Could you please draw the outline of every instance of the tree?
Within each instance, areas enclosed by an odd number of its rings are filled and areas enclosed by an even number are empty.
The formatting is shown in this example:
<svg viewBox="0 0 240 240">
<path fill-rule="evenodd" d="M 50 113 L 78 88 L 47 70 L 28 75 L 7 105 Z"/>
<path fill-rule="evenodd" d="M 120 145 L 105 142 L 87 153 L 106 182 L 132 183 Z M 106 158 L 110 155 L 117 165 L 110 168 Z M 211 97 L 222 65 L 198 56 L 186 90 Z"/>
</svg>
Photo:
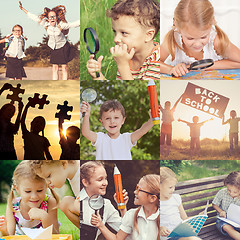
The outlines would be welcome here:
<svg viewBox="0 0 240 240">
<path fill-rule="evenodd" d="M 3 201 L 2 196 L 3 191 L 2 187 L 2 183 L 4 182 L 8 184 L 10 186 L 11 184 L 13 172 L 15 168 L 19 163 L 19 160 L 1 160 L 0 163 L 0 202 L 2 202 Z"/>
<path fill-rule="evenodd" d="M 143 123 L 149 119 L 148 111 L 150 108 L 147 85 L 149 81 L 86 81 L 82 80 L 81 82 L 80 91 L 85 88 L 91 86 L 97 91 L 98 95 L 96 102 L 91 104 L 92 111 L 91 109 L 90 123 L 91 129 L 95 132 L 104 131 L 103 127 L 99 121 L 99 113 L 100 105 L 105 101 L 111 99 L 116 99 L 120 101 L 124 107 L 126 111 L 127 117 L 125 122 L 122 127 L 121 132 L 132 132 L 141 127 Z M 155 160 L 160 159 L 160 125 L 155 125 L 150 131 L 139 140 L 136 146 L 132 148 L 132 158 L 136 160 Z M 83 160 L 95 160 L 95 149 L 91 144 L 85 137 L 81 136 L 80 140 L 81 144 L 81 153 L 80 158 Z M 158 94 L 160 89 L 160 82 L 156 82 Z"/>
</svg>

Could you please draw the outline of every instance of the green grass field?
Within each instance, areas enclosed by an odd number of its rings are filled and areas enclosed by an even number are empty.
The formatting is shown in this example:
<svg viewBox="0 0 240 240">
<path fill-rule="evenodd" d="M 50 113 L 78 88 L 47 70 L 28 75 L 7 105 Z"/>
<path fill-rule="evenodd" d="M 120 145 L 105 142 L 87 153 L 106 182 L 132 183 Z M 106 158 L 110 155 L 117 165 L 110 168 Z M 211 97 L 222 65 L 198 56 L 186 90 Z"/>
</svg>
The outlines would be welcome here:
<svg viewBox="0 0 240 240">
<path fill-rule="evenodd" d="M 59 231 L 60 234 L 72 234 L 73 238 L 73 240 L 79 240 L 80 238 L 80 233 L 79 229 L 72 224 L 67 218 L 64 213 L 59 210 L 58 211 L 58 220 L 60 221 L 61 225 Z M 1 203 L 0 206 L 0 215 L 5 215 L 6 211 L 6 203 Z"/>
<path fill-rule="evenodd" d="M 83 80 L 87 80 L 91 79 L 91 78 L 87 71 L 86 63 L 90 55 L 85 46 L 83 35 L 84 29 L 88 27 L 92 27 L 96 32 L 98 36 L 100 45 L 100 49 L 98 55 L 97 53 L 97 58 L 102 55 L 104 56 L 102 63 L 102 72 L 108 80 L 116 80 L 117 67 L 110 53 L 110 48 L 115 45 L 113 40 L 114 36 L 112 29 L 111 19 L 106 16 L 106 10 L 111 8 L 116 2 L 116 0 L 94 0 L 96 1 L 88 0 L 81 0 L 80 5 L 81 12 L 80 21 L 81 21 L 80 44 L 81 48 L 80 53 L 80 66 L 81 70 L 80 79 Z M 155 39 L 155 40 L 160 43 L 159 32 Z"/>
<path fill-rule="evenodd" d="M 202 161 L 204 160 L 199 161 L 196 160 L 192 161 L 183 161 L 186 163 L 184 167 L 179 172 L 178 176 L 178 181 L 182 181 L 194 179 L 198 179 L 208 177 L 222 175 L 228 174 L 232 172 L 232 171 L 236 171 L 239 170 L 240 166 L 240 161 L 238 160 L 210 160 Z"/>
<path fill-rule="evenodd" d="M 183 140 L 173 140 L 172 143 L 170 155 L 167 157 L 161 156 L 160 160 L 191 160 L 189 159 L 198 160 L 235 160 L 240 159 L 240 155 L 237 151 L 231 155 L 230 154 L 229 146 L 229 142 L 225 141 L 221 141 L 214 139 L 204 139 L 202 140 L 201 141 L 201 149 L 200 154 L 199 156 L 195 155 L 191 158 L 190 151 L 190 140 L 187 141 Z"/>
</svg>

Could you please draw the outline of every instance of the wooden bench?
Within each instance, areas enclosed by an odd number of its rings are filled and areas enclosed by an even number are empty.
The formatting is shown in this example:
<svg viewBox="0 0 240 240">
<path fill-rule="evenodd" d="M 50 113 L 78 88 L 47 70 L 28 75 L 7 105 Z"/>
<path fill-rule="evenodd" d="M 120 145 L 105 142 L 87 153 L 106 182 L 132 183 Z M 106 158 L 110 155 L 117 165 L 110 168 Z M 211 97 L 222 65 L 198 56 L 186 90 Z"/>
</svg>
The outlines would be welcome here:
<svg viewBox="0 0 240 240">
<path fill-rule="evenodd" d="M 221 234 L 216 228 L 216 217 L 217 213 L 215 209 L 213 209 L 212 204 L 213 199 L 216 194 L 219 190 L 219 188 L 223 187 L 223 180 L 228 175 L 222 175 L 220 176 L 210 177 L 206 178 L 191 180 L 180 182 L 177 184 L 175 193 L 181 194 L 182 199 L 184 208 L 187 213 L 188 217 L 190 217 L 199 214 L 199 212 L 203 211 L 205 207 L 208 199 L 209 200 L 208 217 L 198 236 L 202 239 L 207 240 L 228 240 L 232 239 Z"/>
</svg>

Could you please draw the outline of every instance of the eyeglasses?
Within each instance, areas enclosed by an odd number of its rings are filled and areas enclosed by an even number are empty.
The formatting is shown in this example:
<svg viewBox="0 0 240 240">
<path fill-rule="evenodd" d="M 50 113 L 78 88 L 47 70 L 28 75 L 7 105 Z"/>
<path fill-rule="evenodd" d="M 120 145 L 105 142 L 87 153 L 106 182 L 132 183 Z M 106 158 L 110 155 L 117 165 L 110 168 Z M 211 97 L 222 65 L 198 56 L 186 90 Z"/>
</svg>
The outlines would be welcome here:
<svg viewBox="0 0 240 240">
<path fill-rule="evenodd" d="M 13 32 L 21 32 L 21 30 L 13 30 Z"/>
<path fill-rule="evenodd" d="M 58 17 L 54 16 L 50 16 L 47 18 L 52 19 L 56 19 Z"/>
<path fill-rule="evenodd" d="M 154 196 L 158 196 L 156 197 L 160 199 L 160 197 L 156 194 L 151 193 L 141 189 L 139 185 L 137 183 L 136 190 L 138 194 L 140 191 Z"/>
</svg>

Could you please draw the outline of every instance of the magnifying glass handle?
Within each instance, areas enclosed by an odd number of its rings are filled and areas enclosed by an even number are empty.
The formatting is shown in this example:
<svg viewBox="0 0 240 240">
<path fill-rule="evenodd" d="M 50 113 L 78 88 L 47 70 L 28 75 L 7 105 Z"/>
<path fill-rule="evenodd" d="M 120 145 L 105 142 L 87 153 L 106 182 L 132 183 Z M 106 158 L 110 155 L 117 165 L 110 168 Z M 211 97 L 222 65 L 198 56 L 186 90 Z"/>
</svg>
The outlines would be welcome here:
<svg viewBox="0 0 240 240">
<path fill-rule="evenodd" d="M 97 78 L 100 77 L 100 74 L 97 70 L 96 72 L 96 76 Z M 96 60 L 97 62 L 96 56 L 94 53 L 94 60 Z"/>
<path fill-rule="evenodd" d="M 85 112 L 83 112 L 82 117 L 86 116 L 85 115 Z"/>
</svg>

